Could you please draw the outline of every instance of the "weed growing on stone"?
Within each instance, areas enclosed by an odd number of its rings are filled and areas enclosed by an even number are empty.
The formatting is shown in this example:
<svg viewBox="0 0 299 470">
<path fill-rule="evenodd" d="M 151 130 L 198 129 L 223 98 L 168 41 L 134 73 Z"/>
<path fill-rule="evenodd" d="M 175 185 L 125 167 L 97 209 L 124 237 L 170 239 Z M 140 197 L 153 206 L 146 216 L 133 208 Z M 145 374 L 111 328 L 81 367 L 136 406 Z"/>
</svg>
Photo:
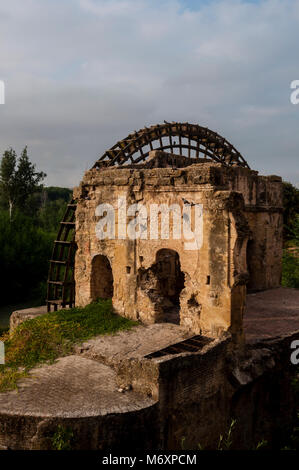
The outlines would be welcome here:
<svg viewBox="0 0 299 470">
<path fill-rule="evenodd" d="M 222 433 L 219 437 L 218 445 L 217 450 L 229 450 L 231 447 L 233 442 L 232 439 L 232 435 L 234 428 L 236 424 L 236 420 L 234 419 L 232 419 L 229 427 L 227 431 L 223 436 Z"/>
<path fill-rule="evenodd" d="M 268 441 L 264 439 L 262 439 L 262 440 L 258 442 L 254 450 L 261 450 L 267 448 L 268 444 Z"/>
<path fill-rule="evenodd" d="M 212 450 L 229 450 L 233 444 L 232 435 L 237 421 L 234 419 L 232 419 L 229 426 L 228 430 L 224 434 L 220 434 L 218 441 L 217 448 Z M 182 436 L 181 443 L 181 449 L 184 450 L 186 449 L 185 444 L 186 438 Z M 198 450 L 202 451 L 206 450 L 202 444 L 198 442 Z"/>
<path fill-rule="evenodd" d="M 53 450 L 72 450 L 72 442 L 74 435 L 72 429 L 58 424 L 56 432 L 53 434 L 52 443 Z"/>
</svg>

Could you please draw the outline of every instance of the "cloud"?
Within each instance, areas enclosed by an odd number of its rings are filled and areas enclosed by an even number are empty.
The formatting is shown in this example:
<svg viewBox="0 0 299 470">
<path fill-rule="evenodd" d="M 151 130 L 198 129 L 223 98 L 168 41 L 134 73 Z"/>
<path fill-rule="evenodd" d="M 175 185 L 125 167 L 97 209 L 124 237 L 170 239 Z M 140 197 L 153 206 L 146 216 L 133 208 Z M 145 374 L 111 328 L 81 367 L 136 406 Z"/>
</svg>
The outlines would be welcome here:
<svg viewBox="0 0 299 470">
<path fill-rule="evenodd" d="M 267 174 L 280 174 L 286 179 L 299 184 L 298 156 L 299 138 L 298 127 L 299 107 L 290 103 L 290 82 L 299 78 L 298 65 L 296 59 L 296 45 L 299 39 L 299 0 L 267 0 L 255 1 L 227 0 L 195 2 L 186 0 L 71 0 L 63 2 L 56 0 L 11 0 L 0 6 L 0 33 L 1 55 L 0 78 L 6 82 L 6 105 L 0 105 L 0 152 L 11 145 L 19 151 L 26 145 L 37 166 L 48 174 L 47 183 L 72 186 L 78 184 L 83 174 L 106 149 L 135 129 L 166 120 L 188 121 L 207 126 L 223 135 L 238 148 L 253 168 Z"/>
</svg>

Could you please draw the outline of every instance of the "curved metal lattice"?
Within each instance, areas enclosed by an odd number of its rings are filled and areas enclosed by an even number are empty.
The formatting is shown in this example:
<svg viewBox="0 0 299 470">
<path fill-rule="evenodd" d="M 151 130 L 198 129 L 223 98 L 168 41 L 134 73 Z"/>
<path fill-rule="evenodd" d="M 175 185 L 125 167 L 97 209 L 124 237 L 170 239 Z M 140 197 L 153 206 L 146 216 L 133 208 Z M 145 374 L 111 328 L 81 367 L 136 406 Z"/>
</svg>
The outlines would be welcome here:
<svg viewBox="0 0 299 470">
<path fill-rule="evenodd" d="M 235 147 L 224 138 L 215 132 L 207 128 L 195 124 L 170 122 L 164 121 L 164 124 L 159 124 L 141 129 L 130 134 L 124 139 L 118 142 L 103 154 L 92 168 L 100 168 L 109 166 L 129 164 L 137 164 L 146 160 L 151 150 L 167 150 L 173 153 L 199 159 L 201 154 L 206 160 L 212 160 L 230 166 L 235 165 L 249 168 L 249 165 Z"/>
</svg>

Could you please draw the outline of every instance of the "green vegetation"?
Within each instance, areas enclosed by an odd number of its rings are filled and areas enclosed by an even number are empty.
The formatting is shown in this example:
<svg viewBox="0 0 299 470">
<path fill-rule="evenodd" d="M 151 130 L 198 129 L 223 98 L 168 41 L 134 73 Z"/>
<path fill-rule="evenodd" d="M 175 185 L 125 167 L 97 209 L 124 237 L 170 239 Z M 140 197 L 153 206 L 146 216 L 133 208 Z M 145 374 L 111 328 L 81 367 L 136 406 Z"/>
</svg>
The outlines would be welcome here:
<svg viewBox="0 0 299 470">
<path fill-rule="evenodd" d="M 38 184 L 47 176 L 44 172 L 35 172 L 35 165 L 30 162 L 27 152 L 27 147 L 25 147 L 22 152 L 19 158 L 17 158 L 16 152 L 11 148 L 5 151 L 0 164 L 0 196 L 3 204 L 8 206 L 10 221 L 13 215 L 13 211 L 17 206 L 20 210 L 26 208 L 27 203 L 31 196 L 42 187 Z"/>
<path fill-rule="evenodd" d="M 79 307 L 52 312 L 20 324 L 11 337 L 7 334 L 1 337 L 5 344 L 5 365 L 0 365 L 0 391 L 15 388 L 18 379 L 26 375 L 31 368 L 40 363 L 52 362 L 59 357 L 67 355 L 72 352 L 74 345 L 97 335 L 113 334 L 118 331 L 130 328 L 138 323 L 136 323 L 113 313 L 111 300 L 100 300 L 83 308 Z"/>
<path fill-rule="evenodd" d="M 32 219 L 18 212 L 14 214 L 14 218 L 10 221 L 8 212 L 0 211 L 0 262 L 1 268 L 6 275 L 2 277 L 1 284 L 1 304 L 4 305 L 12 300 L 16 302 L 30 298 L 43 297 L 43 304 L 45 297 L 45 282 L 47 277 L 48 265 L 48 261 L 50 257 L 55 234 L 47 231 L 38 226 Z"/>
<path fill-rule="evenodd" d="M 289 234 L 289 238 L 285 245 L 283 256 L 283 263 L 282 286 L 288 287 L 299 288 L 299 215 L 297 214 L 294 218 L 292 225 L 288 232 Z"/>
<path fill-rule="evenodd" d="M 267 449 L 268 443 L 268 441 L 263 439 L 260 441 L 259 441 L 254 450 L 258 450 Z"/>
<path fill-rule="evenodd" d="M 284 182 L 283 185 L 284 221 L 284 243 L 283 260 L 282 283 L 283 287 L 299 288 L 299 189 L 296 188 L 289 183 Z M 292 433 L 284 442 L 282 448 L 286 450 L 299 450 L 299 380 L 298 375 L 294 380 L 293 384 L 295 391 L 297 407 L 297 416 Z"/>
<path fill-rule="evenodd" d="M 293 254 L 288 249 L 284 249 L 283 258 L 282 284 L 284 287 L 299 288 L 299 252 L 297 255 Z"/>
<path fill-rule="evenodd" d="M 282 284 L 285 287 L 299 288 L 299 190 L 289 183 L 284 183 L 284 203 L 285 207 L 284 216 L 284 242 L 283 261 Z"/>
<path fill-rule="evenodd" d="M 71 450 L 72 448 L 72 443 L 74 435 L 72 429 L 68 427 L 65 427 L 61 425 L 57 425 L 57 429 L 52 438 L 52 444 L 53 450 Z"/>
<path fill-rule="evenodd" d="M 218 441 L 217 447 L 215 450 L 221 451 L 226 450 L 230 450 L 233 444 L 233 437 L 232 439 L 234 429 L 237 421 L 234 419 L 232 419 L 229 426 L 227 430 L 224 434 L 220 434 Z M 198 445 L 198 449 L 201 450 L 205 450 L 203 446 L 199 443 Z M 185 438 L 183 438 L 182 441 L 182 448 L 184 448 L 183 446 Z"/>
<path fill-rule="evenodd" d="M 18 158 L 13 148 L 5 151 L 0 163 L 0 264 L 2 272 L 6 276 L 2 276 L 0 306 L 30 301 L 33 305 L 44 303 L 46 295 L 46 282 L 48 270 L 48 262 L 50 258 L 54 240 L 67 203 L 71 198 L 72 191 L 67 188 L 58 188 L 54 187 L 44 188 L 41 183 L 46 175 L 42 172 L 37 172 L 34 165 L 30 162 L 28 155 L 26 146 Z M 5 321 L 0 321 L 2 327 Z"/>
<path fill-rule="evenodd" d="M 236 424 L 236 420 L 234 419 L 232 419 L 229 427 L 227 431 L 224 435 L 221 434 L 219 438 L 219 440 L 217 450 L 229 450 L 231 447 L 233 443 L 232 436 L 234 428 Z"/>
<path fill-rule="evenodd" d="M 290 183 L 286 182 L 283 182 L 283 202 L 284 212 L 283 216 L 284 224 L 284 240 L 287 242 L 293 239 L 293 231 L 298 219 L 299 211 L 299 189 L 294 186 Z"/>
</svg>

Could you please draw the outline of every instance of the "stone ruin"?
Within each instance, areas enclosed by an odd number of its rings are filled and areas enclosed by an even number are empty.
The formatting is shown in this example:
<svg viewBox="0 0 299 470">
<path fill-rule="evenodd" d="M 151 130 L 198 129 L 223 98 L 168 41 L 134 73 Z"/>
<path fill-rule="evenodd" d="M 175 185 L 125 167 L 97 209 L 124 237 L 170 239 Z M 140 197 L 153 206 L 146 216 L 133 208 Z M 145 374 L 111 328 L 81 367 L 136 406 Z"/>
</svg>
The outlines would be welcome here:
<svg viewBox="0 0 299 470">
<path fill-rule="evenodd" d="M 55 241 L 49 271 L 47 305 L 14 312 L 10 320 L 11 331 L 23 321 L 66 306 L 83 306 L 98 298 L 112 298 L 114 310 L 121 315 L 141 322 L 131 330 L 94 338 L 76 346 L 69 356 L 60 358 L 56 363 L 35 368 L 31 377 L 18 384 L 18 390 L 0 394 L 0 448 L 19 449 L 50 449 L 58 425 L 72 429 L 75 437 L 74 449 L 129 450 L 179 450 L 184 442 L 185 449 L 218 448 L 220 435 L 225 435 L 233 419 L 236 423 L 232 445 L 234 449 L 252 449 L 266 440 L 273 449 L 280 445 L 281 437 L 291 432 L 296 404 L 291 382 L 296 370 L 290 359 L 292 341 L 299 341 L 299 290 L 280 287 L 282 247 L 282 182 L 279 176 L 261 176 L 250 168 L 239 152 L 224 138 L 206 128 L 186 123 L 164 123 L 131 134 L 108 150 L 85 175 L 68 206 Z"/>
<path fill-rule="evenodd" d="M 186 155 L 176 153 L 175 143 L 167 153 L 165 147 L 149 150 L 140 162 L 135 159 L 129 164 L 123 158 L 118 165 L 102 162 L 86 172 L 80 186 L 73 191 L 76 202 L 76 251 L 74 276 L 76 288 L 75 303 L 83 307 L 98 298 L 112 298 L 114 310 L 119 314 L 146 324 L 161 322 L 178 323 L 196 334 L 218 337 L 228 329 L 237 341 L 242 341 L 243 334 L 242 323 L 247 291 L 259 291 L 280 286 L 282 247 L 282 182 L 279 176 L 260 176 L 241 159 L 231 158 L 231 149 L 222 138 L 214 141 L 207 131 L 199 139 L 207 158 L 200 158 L 198 140 L 194 147 L 189 141 Z M 159 128 L 161 135 L 191 134 L 194 140 L 199 132 L 197 126 L 169 124 Z M 112 225 L 113 239 L 106 234 L 100 238 L 96 234 L 99 222 L 108 214 L 103 210 L 99 213 L 98 206 L 114 210 Z M 201 208 L 197 238 L 193 244 L 184 236 L 183 227 L 185 216 L 195 223 L 195 209 Z M 144 207 L 147 213 L 139 214 L 136 239 L 129 238 L 125 228 Z M 149 141 L 139 130 L 140 145 Z M 163 235 L 162 224 L 169 222 L 169 227 Z M 157 226 L 154 231 L 151 217 L 154 213 Z M 132 140 L 127 139 L 123 145 L 132 146 Z M 173 231 L 179 227 L 178 237 Z M 131 206 L 131 212 L 125 212 Z"/>
</svg>

